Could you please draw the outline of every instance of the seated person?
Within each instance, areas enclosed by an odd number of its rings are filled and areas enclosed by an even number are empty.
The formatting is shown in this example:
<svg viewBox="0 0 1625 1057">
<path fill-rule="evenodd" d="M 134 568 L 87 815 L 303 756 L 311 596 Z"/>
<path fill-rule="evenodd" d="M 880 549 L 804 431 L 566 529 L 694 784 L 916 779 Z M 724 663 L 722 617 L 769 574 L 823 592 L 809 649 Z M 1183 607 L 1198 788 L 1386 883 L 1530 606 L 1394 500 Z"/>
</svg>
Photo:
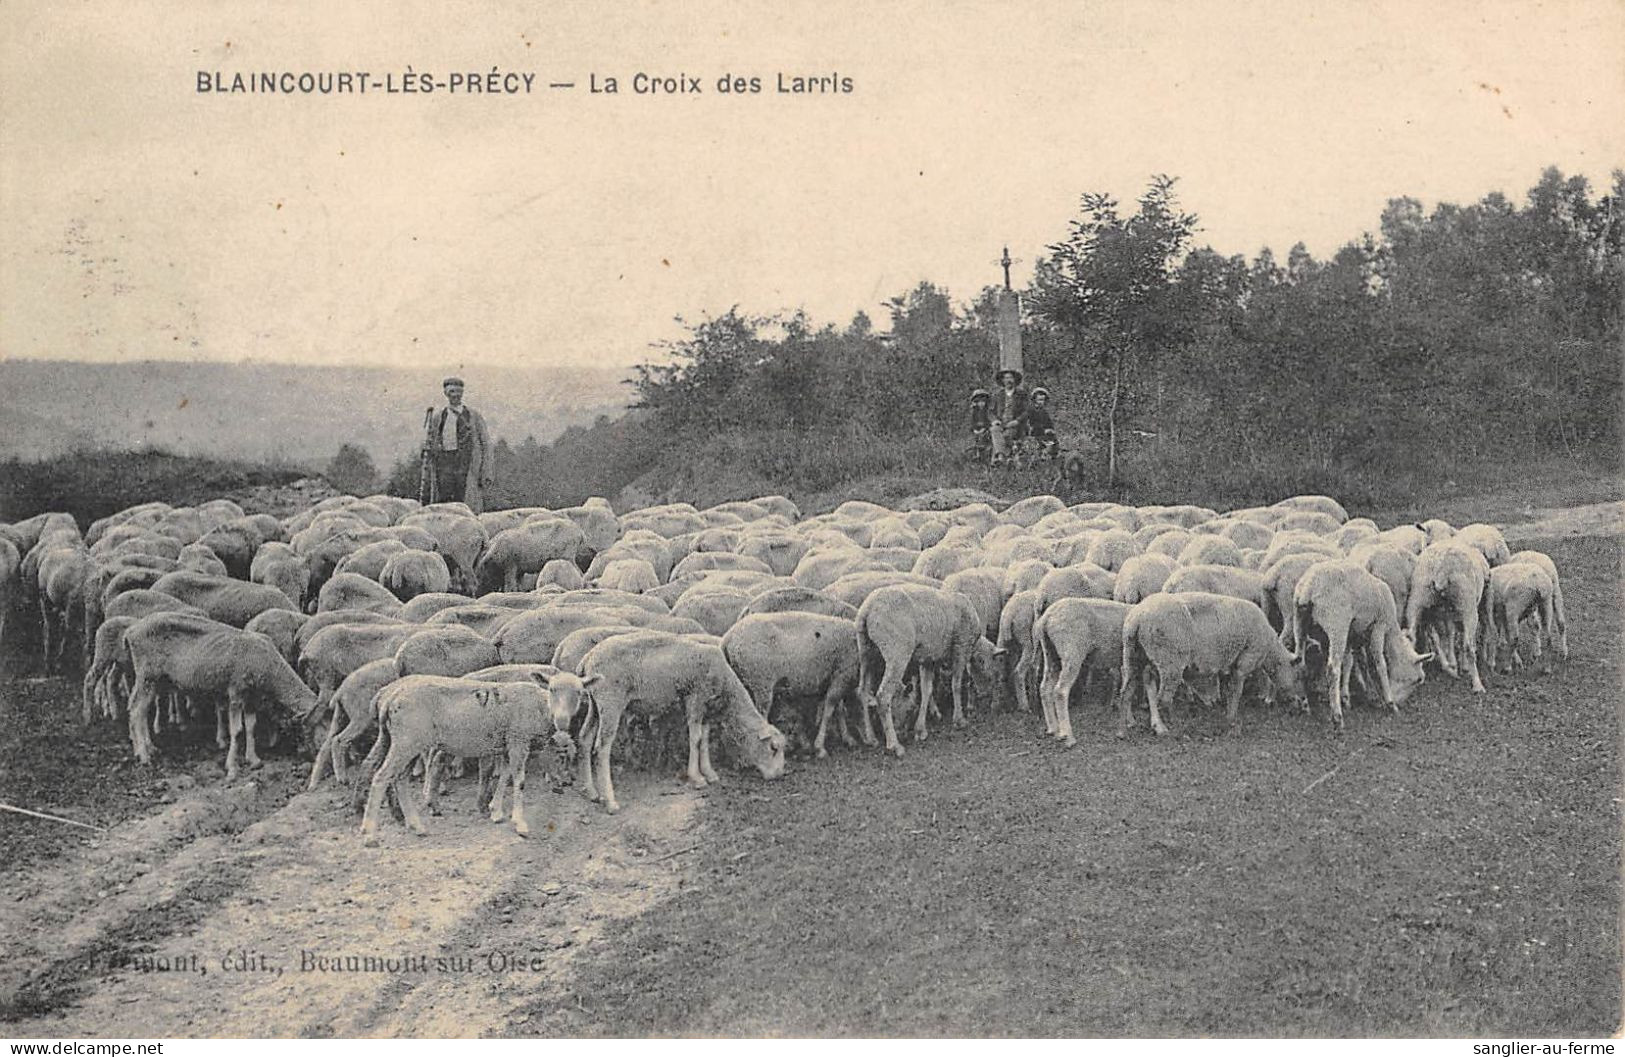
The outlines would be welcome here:
<svg viewBox="0 0 1625 1057">
<path fill-rule="evenodd" d="M 1003 463 L 1014 447 L 1027 433 L 1027 391 L 1021 385 L 1022 373 L 1006 367 L 995 375 L 1000 386 L 991 403 L 993 458 L 994 464 Z"/>
<path fill-rule="evenodd" d="M 1026 417 L 1026 426 L 1029 435 L 1038 441 L 1041 456 L 1046 459 L 1056 458 L 1059 448 L 1053 420 L 1048 409 L 1049 392 L 1045 387 L 1039 386 L 1031 391 Z"/>
<path fill-rule="evenodd" d="M 988 458 L 992 452 L 991 419 L 989 408 L 990 395 L 985 389 L 976 388 L 971 395 L 971 428 L 974 455 L 979 460 Z"/>
</svg>

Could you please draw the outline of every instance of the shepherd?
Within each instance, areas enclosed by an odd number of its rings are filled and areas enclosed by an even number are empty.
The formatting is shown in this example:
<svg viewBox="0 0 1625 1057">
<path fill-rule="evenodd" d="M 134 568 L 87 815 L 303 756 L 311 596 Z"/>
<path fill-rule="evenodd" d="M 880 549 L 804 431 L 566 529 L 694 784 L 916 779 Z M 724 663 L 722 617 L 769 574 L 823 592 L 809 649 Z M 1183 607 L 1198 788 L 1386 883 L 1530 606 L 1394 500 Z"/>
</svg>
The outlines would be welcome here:
<svg viewBox="0 0 1625 1057">
<path fill-rule="evenodd" d="M 464 383 L 460 377 L 450 376 L 442 382 L 447 404 L 440 408 L 428 407 L 424 420 L 423 470 L 420 480 L 420 501 L 424 503 L 463 502 L 476 514 L 482 511 L 485 491 L 493 484 L 493 464 L 488 428 L 482 415 L 463 403 Z"/>
</svg>

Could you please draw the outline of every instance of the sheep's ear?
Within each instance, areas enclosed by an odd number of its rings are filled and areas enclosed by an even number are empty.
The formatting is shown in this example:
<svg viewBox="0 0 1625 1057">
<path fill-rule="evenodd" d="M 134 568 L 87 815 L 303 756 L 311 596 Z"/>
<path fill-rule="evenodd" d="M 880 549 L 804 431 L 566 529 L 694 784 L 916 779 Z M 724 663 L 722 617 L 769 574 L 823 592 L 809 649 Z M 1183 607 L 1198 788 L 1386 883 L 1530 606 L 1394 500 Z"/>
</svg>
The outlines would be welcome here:
<svg viewBox="0 0 1625 1057">
<path fill-rule="evenodd" d="M 1417 664 L 1423 664 L 1434 659 L 1435 655 L 1433 651 L 1422 653 L 1416 655 L 1415 659 Z"/>
<path fill-rule="evenodd" d="M 598 673 L 593 674 L 582 678 L 582 684 L 584 688 L 590 688 L 601 681 L 602 676 Z"/>
<path fill-rule="evenodd" d="M 549 687 L 552 675 L 557 674 L 556 669 L 551 672 L 540 670 L 534 671 L 530 673 L 532 680 L 541 687 L 545 689 Z"/>
<path fill-rule="evenodd" d="M 992 652 L 994 657 L 1000 657 L 1005 656 L 1008 652 L 1007 648 L 1003 647 L 995 647 Z"/>
<path fill-rule="evenodd" d="M 492 691 L 488 689 L 479 689 L 474 691 L 474 696 L 481 707 L 488 707 Z"/>
</svg>

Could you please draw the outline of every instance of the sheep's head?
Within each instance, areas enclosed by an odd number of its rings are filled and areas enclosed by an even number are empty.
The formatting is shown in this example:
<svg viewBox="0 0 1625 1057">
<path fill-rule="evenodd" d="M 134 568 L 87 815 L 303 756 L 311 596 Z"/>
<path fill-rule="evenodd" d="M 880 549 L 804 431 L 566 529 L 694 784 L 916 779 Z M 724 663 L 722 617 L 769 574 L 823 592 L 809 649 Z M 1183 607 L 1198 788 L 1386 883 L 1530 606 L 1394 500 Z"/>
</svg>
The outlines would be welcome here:
<svg viewBox="0 0 1625 1057">
<path fill-rule="evenodd" d="M 547 692 L 548 710 L 555 731 L 567 731 L 589 697 L 590 688 L 601 678 L 597 673 L 584 678 L 573 673 L 561 671 L 550 665 L 545 665 L 531 675 L 535 682 Z"/>
<path fill-rule="evenodd" d="M 770 724 L 766 724 L 757 738 L 751 738 L 747 734 L 747 743 L 754 742 L 757 751 L 753 755 L 753 762 L 764 778 L 772 780 L 781 777 L 784 771 L 787 740 L 784 734 L 776 727 Z"/>
</svg>

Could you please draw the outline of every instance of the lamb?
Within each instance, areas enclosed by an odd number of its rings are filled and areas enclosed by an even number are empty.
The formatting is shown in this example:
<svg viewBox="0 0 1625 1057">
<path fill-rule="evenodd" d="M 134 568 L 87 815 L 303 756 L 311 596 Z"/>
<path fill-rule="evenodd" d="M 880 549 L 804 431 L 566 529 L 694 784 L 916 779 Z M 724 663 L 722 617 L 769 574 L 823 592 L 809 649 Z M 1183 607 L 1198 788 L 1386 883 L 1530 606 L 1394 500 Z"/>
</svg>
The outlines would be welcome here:
<svg viewBox="0 0 1625 1057">
<path fill-rule="evenodd" d="M 139 618 L 126 616 L 107 617 L 96 630 L 91 663 L 87 665 L 82 684 L 81 720 L 86 726 L 92 721 L 97 704 L 106 718 L 115 718 L 122 704 L 120 693 L 126 694 L 134 675 L 124 667 L 123 635 Z"/>
<path fill-rule="evenodd" d="M 1133 605 L 1152 594 L 1160 592 L 1164 584 L 1177 567 L 1175 558 L 1167 555 L 1150 552 L 1136 556 L 1123 564 L 1115 580 L 1111 597 L 1115 601 Z"/>
<path fill-rule="evenodd" d="M 1402 634 L 1392 594 L 1382 581 L 1353 561 L 1341 560 L 1318 563 L 1307 570 L 1295 586 L 1293 598 L 1294 639 L 1305 653 L 1311 640 L 1324 647 L 1331 714 L 1335 729 L 1343 728 L 1343 700 L 1348 696 L 1350 677 L 1358 651 L 1367 658 L 1383 700 L 1396 715 L 1399 706 L 1424 679 L 1423 664 L 1429 656 L 1417 654 Z"/>
<path fill-rule="evenodd" d="M 479 590 L 476 565 L 487 545 L 487 537 L 483 528 L 474 517 L 442 508 L 425 511 L 405 517 L 397 528 L 417 528 L 426 532 L 432 541 L 431 545 L 418 545 L 403 536 L 397 536 L 410 546 L 438 551 L 444 556 L 454 581 L 467 590 Z M 564 557 L 574 558 L 573 552 Z"/>
<path fill-rule="evenodd" d="M 1510 563 L 1529 563 L 1537 565 L 1545 571 L 1552 582 L 1552 592 L 1553 614 L 1557 636 L 1558 651 L 1561 658 L 1567 661 L 1569 654 L 1566 630 L 1566 618 L 1561 583 L 1556 566 L 1550 557 L 1541 552 L 1533 550 L 1524 550 L 1511 554 Z"/>
<path fill-rule="evenodd" d="M 1487 636 L 1486 659 L 1492 670 L 1510 673 L 1524 664 L 1521 653 L 1523 621 L 1533 616 L 1539 633 L 1535 645 L 1535 653 L 1542 658 L 1542 674 L 1549 674 L 1552 670 L 1551 655 L 1555 647 L 1552 636 L 1555 623 L 1553 580 L 1538 564 L 1527 562 L 1502 564 L 1490 570 L 1489 585 L 1491 626 Z M 1505 663 L 1497 662 L 1505 645 Z"/>
<path fill-rule="evenodd" d="M 1454 645 L 1459 635 L 1462 654 L 1475 693 L 1486 692 L 1477 666 L 1481 635 L 1487 630 L 1490 568 L 1482 552 L 1467 544 L 1448 539 L 1429 544 L 1417 558 L 1404 623 L 1415 646 L 1425 631 L 1438 641 L 1441 623 L 1444 637 L 1434 651 L 1446 673 L 1459 678 L 1458 657 Z"/>
<path fill-rule="evenodd" d="M 588 654 L 582 664 L 582 682 L 593 687 L 594 712 L 583 726 L 578 778 L 584 795 L 596 800 L 600 795 L 609 813 L 619 812 L 611 771 L 611 751 L 623 716 L 629 713 L 650 717 L 680 709 L 687 717 L 689 749 L 687 780 L 696 789 L 719 780 L 710 760 L 710 731 L 719 720 L 732 734 L 743 759 L 771 781 L 784 773 L 785 737 L 752 706 L 750 695 L 728 664 L 721 647 L 662 632 L 644 631 L 605 640 Z"/>
<path fill-rule="evenodd" d="M 316 613 L 337 610 L 361 609 L 392 617 L 400 617 L 403 611 L 401 601 L 382 584 L 353 573 L 337 573 L 325 582 L 318 593 Z"/>
<path fill-rule="evenodd" d="M 153 746 L 147 720 L 161 689 L 200 701 L 224 696 L 230 730 L 225 767 L 228 781 L 237 778 L 239 744 L 250 767 L 260 766 L 253 739 L 259 711 L 269 705 L 292 717 L 311 707 L 315 698 L 266 637 L 230 626 L 183 614 L 159 613 L 136 622 L 124 633 L 124 650 L 135 678 L 129 705 L 129 726 L 135 752 L 142 763 L 150 763 Z"/>
<path fill-rule="evenodd" d="M 552 693 L 552 679 L 538 676 L 532 684 L 512 683 L 496 684 L 425 675 L 407 676 L 380 689 L 375 700 L 380 734 L 366 761 L 371 780 L 361 829 L 365 843 L 376 842 L 380 810 L 385 792 L 393 789 L 404 813 L 408 829 L 420 835 L 426 832 L 418 807 L 402 781 L 413 760 L 439 752 L 451 755 L 483 758 L 505 752 L 505 767 L 491 801 L 491 821 L 500 823 L 503 780 L 511 777 L 513 788 L 512 822 L 518 836 L 529 836 L 523 801 L 526 766 L 534 740 L 551 735 L 556 748 L 572 753 L 575 747 L 567 732 L 570 716 L 559 717 L 567 701 L 573 707 L 582 691 L 596 681 L 561 674 L 553 678 L 572 684 L 569 692 Z"/>
<path fill-rule="evenodd" d="M 1070 747 L 1076 743 L 1070 721 L 1070 702 L 1073 689 L 1079 677 L 1091 671 L 1109 672 L 1108 693 L 1116 684 L 1116 672 L 1121 663 L 1124 622 L 1133 605 L 1093 598 L 1067 598 L 1059 600 L 1040 616 L 1032 628 L 1034 644 L 1042 659 L 1042 678 L 1039 695 L 1047 733 Z"/>
<path fill-rule="evenodd" d="M 995 674 L 993 647 L 982 634 L 982 621 L 967 598 L 947 590 L 902 583 L 882 588 L 865 599 L 857 618 L 863 691 L 879 712 L 886 739 L 886 750 L 901 758 L 904 750 L 897 739 L 893 710 L 908 667 L 917 663 L 921 697 L 915 723 L 915 741 L 927 740 L 926 715 L 933 697 L 934 681 L 939 672 L 949 678 L 954 703 L 953 724 L 956 729 L 968 725 L 964 717 L 965 677 L 970 673 L 979 685 L 990 684 Z"/>
<path fill-rule="evenodd" d="M 769 723 L 773 723 L 775 698 L 779 689 L 794 697 L 819 698 L 818 719 L 813 745 L 815 755 L 821 759 L 827 756 L 825 744 L 829 721 L 843 701 L 851 700 L 863 707 L 857 692 L 859 677 L 858 644 L 855 621 L 805 612 L 782 612 L 744 617 L 723 636 L 721 646 L 726 659 L 748 692 L 758 711 Z M 862 713 L 870 744 L 874 741 L 866 712 Z"/>
<path fill-rule="evenodd" d="M 403 603 L 423 594 L 446 593 L 450 586 L 450 573 L 441 554 L 422 550 L 406 549 L 388 558 L 377 581 Z"/>
<path fill-rule="evenodd" d="M 1159 736 L 1167 733 L 1158 708 L 1170 706 L 1187 669 L 1228 680 L 1226 717 L 1233 730 L 1245 680 L 1257 670 L 1269 676 L 1273 691 L 1299 703 L 1305 698 L 1302 672 L 1256 605 L 1232 597 L 1194 593 L 1153 595 L 1135 606 L 1125 617 L 1122 641 L 1122 681 L 1120 689 L 1120 736 L 1132 726 L 1132 704 L 1137 691 L 1142 689 L 1148 701 L 1152 730 Z"/>
<path fill-rule="evenodd" d="M 553 559 L 573 562 L 586 541 L 581 528 L 568 518 L 559 517 L 554 519 L 529 521 L 520 526 L 497 533 L 486 545 L 475 566 L 475 575 L 481 592 L 497 589 L 518 591 L 520 574 L 537 574 Z"/>
</svg>

